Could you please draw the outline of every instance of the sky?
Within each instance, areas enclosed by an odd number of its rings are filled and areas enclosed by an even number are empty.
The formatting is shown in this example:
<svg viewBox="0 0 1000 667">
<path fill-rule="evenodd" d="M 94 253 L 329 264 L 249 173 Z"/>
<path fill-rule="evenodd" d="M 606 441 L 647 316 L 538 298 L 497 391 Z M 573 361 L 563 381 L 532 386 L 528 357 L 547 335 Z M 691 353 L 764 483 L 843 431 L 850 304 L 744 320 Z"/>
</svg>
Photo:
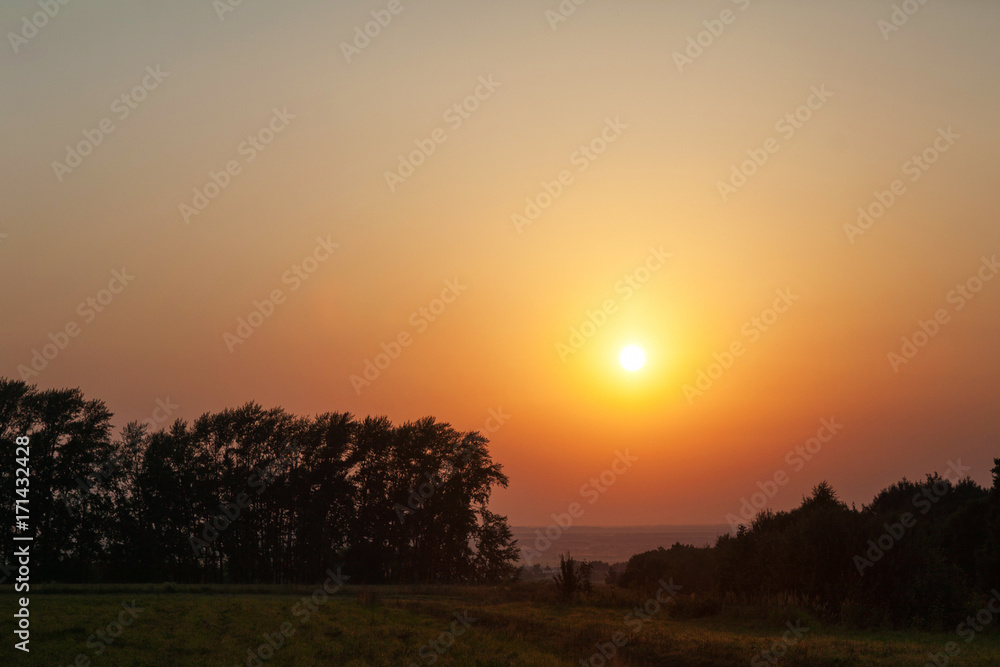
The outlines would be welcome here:
<svg viewBox="0 0 1000 667">
<path fill-rule="evenodd" d="M 1000 4 L 984 1 L 916 2 L 786 0 L 569 2 L 229 0 L 50 3 L 9 0 L 0 7 L 3 156 L 0 162 L 0 338 L 0 373 L 48 388 L 77 387 L 108 404 L 118 426 L 137 418 L 169 423 L 253 401 L 307 415 L 335 411 L 387 416 L 397 423 L 432 415 L 463 430 L 484 431 L 511 484 L 490 505 L 516 525 L 546 525 L 577 502 L 585 525 L 718 524 L 750 502 L 790 510 L 823 479 L 859 506 L 892 482 L 958 466 L 982 485 L 999 453 L 1000 283 L 997 182 Z M 643 348 L 647 363 L 636 373 L 622 369 L 618 353 L 630 343 Z"/>
</svg>

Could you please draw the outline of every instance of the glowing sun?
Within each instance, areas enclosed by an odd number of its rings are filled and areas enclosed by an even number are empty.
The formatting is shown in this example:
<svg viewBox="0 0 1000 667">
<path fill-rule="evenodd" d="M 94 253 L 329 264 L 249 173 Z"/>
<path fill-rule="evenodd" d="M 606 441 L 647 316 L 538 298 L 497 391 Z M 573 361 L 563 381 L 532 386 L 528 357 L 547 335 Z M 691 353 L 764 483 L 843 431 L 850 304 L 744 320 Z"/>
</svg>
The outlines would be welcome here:
<svg viewBox="0 0 1000 667">
<path fill-rule="evenodd" d="M 630 372 L 635 372 L 643 367 L 646 359 L 645 354 L 642 349 L 634 345 L 629 345 L 622 350 L 619 359 L 621 364 L 624 369 Z"/>
</svg>

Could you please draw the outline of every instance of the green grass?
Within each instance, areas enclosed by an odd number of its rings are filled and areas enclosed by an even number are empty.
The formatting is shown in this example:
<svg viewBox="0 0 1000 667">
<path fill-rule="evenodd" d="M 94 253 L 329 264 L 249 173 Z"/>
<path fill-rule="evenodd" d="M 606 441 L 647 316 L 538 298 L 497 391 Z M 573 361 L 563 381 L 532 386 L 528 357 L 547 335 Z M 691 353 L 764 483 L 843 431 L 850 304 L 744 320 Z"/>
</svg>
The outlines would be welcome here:
<svg viewBox="0 0 1000 667">
<path fill-rule="evenodd" d="M 561 605 L 551 598 L 548 587 L 526 584 L 512 589 L 416 586 L 349 588 L 318 607 L 307 621 L 292 612 L 296 604 L 316 590 L 312 587 L 239 586 L 41 586 L 31 594 L 32 638 L 30 655 L 15 651 L 7 620 L 0 664 L 67 666 L 83 655 L 94 665 L 164 666 L 195 665 L 232 667 L 246 664 L 247 650 L 265 643 L 264 633 L 276 633 L 285 622 L 295 631 L 264 665 L 342 665 L 349 666 L 430 664 L 417 650 L 449 629 L 456 612 L 467 612 L 477 620 L 442 653 L 433 652 L 436 665 L 489 666 L 513 665 L 576 666 L 619 632 L 629 633 L 629 641 L 608 665 L 750 665 L 753 658 L 783 636 L 785 621 L 798 620 L 810 629 L 776 664 L 781 665 L 922 665 L 949 642 L 957 639 L 962 651 L 948 665 L 1000 665 L 1000 635 L 984 633 L 968 644 L 952 633 L 866 632 L 825 625 L 789 608 L 763 614 L 747 609 L 728 609 L 713 617 L 686 620 L 674 619 L 662 610 L 635 632 L 624 620 L 635 599 L 606 591 L 591 604 Z M 96 643 L 87 641 L 100 628 L 113 622 L 132 599 L 144 611 L 98 656 Z M 16 596 L 6 591 L 0 595 L 3 617 L 10 620 Z"/>
</svg>

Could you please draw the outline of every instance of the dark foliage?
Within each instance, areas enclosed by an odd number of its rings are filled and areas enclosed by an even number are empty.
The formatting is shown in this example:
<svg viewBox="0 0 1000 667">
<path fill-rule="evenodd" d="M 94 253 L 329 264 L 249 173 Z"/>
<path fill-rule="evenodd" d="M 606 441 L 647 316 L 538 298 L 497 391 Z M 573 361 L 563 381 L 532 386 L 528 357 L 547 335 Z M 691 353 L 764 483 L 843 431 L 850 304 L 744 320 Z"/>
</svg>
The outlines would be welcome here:
<svg viewBox="0 0 1000 667">
<path fill-rule="evenodd" d="M 15 437 L 31 436 L 30 520 L 34 533 L 33 580 L 60 581 L 291 583 L 322 581 L 328 568 L 341 564 L 353 583 L 494 582 L 511 578 L 518 554 L 506 519 L 487 510 L 491 489 L 508 484 L 500 465 L 491 461 L 486 439 L 477 432 L 459 432 L 430 418 L 394 427 L 386 418 L 356 419 L 348 414 L 334 412 L 307 419 L 253 404 L 204 416 L 190 424 L 179 420 L 165 430 L 151 433 L 144 424 L 128 423 L 117 440 L 112 439 L 111 414 L 101 401 L 86 401 L 79 390 L 39 391 L 25 383 L 0 378 L 0 444 L 9 460 L 0 469 L 0 487 L 6 499 L 14 496 Z M 14 529 L 13 503 L 3 503 L 0 516 L 7 531 Z M 0 540 L 0 564 L 12 562 L 12 539 Z"/>
<path fill-rule="evenodd" d="M 572 601 L 579 595 L 592 593 L 593 589 L 591 579 L 593 568 L 591 563 L 585 561 L 581 562 L 576 561 L 570 554 L 560 555 L 559 572 L 553 578 L 560 596 L 565 600 Z"/>
<path fill-rule="evenodd" d="M 953 628 L 981 608 L 1000 582 L 1000 459 L 995 460 L 993 489 L 985 490 L 966 477 L 953 482 L 935 474 L 918 483 L 904 480 L 880 492 L 870 504 L 859 510 L 845 506 L 826 482 L 818 485 L 800 507 L 788 512 L 760 511 L 748 525 L 740 526 L 736 535 L 723 535 L 711 549 L 679 545 L 635 555 L 618 579 L 618 585 L 649 590 L 663 577 L 672 577 L 698 600 L 724 600 L 739 604 L 798 606 L 825 617 L 863 626 Z"/>
</svg>

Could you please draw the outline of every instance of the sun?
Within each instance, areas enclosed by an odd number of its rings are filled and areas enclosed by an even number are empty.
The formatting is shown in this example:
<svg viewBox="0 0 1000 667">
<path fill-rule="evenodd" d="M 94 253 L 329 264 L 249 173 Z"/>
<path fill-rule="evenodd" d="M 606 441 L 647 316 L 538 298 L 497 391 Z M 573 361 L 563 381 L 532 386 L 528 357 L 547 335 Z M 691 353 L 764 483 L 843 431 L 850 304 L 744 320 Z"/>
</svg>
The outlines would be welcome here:
<svg viewBox="0 0 1000 667">
<path fill-rule="evenodd" d="M 635 345 L 629 345 L 622 350 L 619 359 L 621 364 L 624 369 L 630 372 L 635 372 L 643 367 L 646 359 L 645 354 L 642 349 Z"/>
</svg>

